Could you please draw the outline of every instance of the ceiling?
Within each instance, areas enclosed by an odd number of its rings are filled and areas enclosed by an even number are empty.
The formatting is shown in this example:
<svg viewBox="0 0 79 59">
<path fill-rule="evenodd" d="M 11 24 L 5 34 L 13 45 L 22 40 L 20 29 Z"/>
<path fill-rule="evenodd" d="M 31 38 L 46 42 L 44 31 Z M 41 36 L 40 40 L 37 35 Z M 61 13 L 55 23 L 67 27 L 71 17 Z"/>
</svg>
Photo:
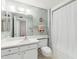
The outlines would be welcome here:
<svg viewBox="0 0 79 59">
<path fill-rule="evenodd" d="M 32 5 L 38 7 L 42 8 L 47 9 L 53 8 L 62 3 L 64 3 L 69 1 L 71 0 L 17 0 L 15 1 L 22 2 L 23 3 Z"/>
</svg>

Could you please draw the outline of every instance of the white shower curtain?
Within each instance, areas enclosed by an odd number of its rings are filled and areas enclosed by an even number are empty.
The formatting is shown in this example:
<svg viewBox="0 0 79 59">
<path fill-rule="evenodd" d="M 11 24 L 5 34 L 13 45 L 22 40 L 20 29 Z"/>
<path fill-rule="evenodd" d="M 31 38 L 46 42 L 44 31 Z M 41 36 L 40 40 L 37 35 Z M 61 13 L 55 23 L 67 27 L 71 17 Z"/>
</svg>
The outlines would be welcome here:
<svg viewBox="0 0 79 59">
<path fill-rule="evenodd" d="M 76 59 L 76 55 L 77 43 L 77 37 L 76 39 L 77 35 L 77 32 L 76 34 L 77 28 L 77 24 L 76 26 L 77 22 L 76 24 L 77 20 L 77 8 L 76 3 L 77 5 L 76 1 L 74 2 L 73 2 L 55 11 L 54 10 L 52 17 L 53 15 L 52 19 L 53 17 L 51 24 L 51 35 L 52 33 L 51 37 L 53 46 L 52 46 L 55 51 L 59 51 L 59 53 L 62 53 L 61 59 Z"/>
</svg>

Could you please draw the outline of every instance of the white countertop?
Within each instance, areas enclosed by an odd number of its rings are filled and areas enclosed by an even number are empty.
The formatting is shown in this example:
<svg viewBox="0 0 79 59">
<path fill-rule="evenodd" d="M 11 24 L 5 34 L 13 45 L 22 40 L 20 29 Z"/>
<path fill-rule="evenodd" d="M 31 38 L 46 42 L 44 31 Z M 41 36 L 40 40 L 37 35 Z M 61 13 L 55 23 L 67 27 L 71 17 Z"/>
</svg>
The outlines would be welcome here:
<svg viewBox="0 0 79 59">
<path fill-rule="evenodd" d="M 48 38 L 48 36 L 47 35 L 44 35 L 40 36 L 28 36 L 26 40 L 25 37 L 17 37 L 11 38 L 7 38 L 3 40 L 2 39 L 1 45 L 1 49 L 4 49 L 14 47 L 23 45 L 34 44 L 39 42 L 40 41 L 36 39 L 44 38 Z"/>
<path fill-rule="evenodd" d="M 14 40 L 6 41 L 1 42 L 1 49 L 4 49 L 14 47 L 18 46 L 31 44 L 38 43 L 39 41 L 40 40 L 33 39 L 29 39 L 23 40 L 25 39 L 20 40 L 22 39 L 15 40 L 15 37 Z"/>
</svg>

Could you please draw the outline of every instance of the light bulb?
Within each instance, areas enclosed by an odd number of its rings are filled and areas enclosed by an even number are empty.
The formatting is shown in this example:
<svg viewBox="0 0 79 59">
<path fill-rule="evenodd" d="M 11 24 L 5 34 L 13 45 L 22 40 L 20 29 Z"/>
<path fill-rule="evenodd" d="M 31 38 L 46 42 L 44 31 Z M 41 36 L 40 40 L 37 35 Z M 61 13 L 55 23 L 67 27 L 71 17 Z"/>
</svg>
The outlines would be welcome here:
<svg viewBox="0 0 79 59">
<path fill-rule="evenodd" d="M 21 12 L 24 12 L 24 8 L 20 7 L 17 9 Z"/>
<path fill-rule="evenodd" d="M 2 10 L 6 10 L 3 6 L 2 9 Z"/>
<path fill-rule="evenodd" d="M 10 11 L 15 12 L 16 10 L 15 11 L 15 6 L 13 5 L 8 6 L 10 7 Z"/>
<path fill-rule="evenodd" d="M 30 9 L 26 9 L 26 14 L 31 14 L 31 10 Z"/>
</svg>

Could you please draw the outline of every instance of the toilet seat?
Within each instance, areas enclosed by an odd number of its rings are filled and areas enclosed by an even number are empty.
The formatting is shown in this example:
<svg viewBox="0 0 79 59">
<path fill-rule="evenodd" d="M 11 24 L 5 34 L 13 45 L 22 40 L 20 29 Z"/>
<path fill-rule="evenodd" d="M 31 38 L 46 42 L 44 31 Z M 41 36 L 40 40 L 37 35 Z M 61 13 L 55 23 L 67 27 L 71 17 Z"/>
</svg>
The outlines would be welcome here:
<svg viewBox="0 0 79 59">
<path fill-rule="evenodd" d="M 40 41 L 38 45 L 41 51 L 41 54 L 46 57 L 51 57 L 52 55 L 52 51 L 50 47 L 48 47 L 48 39 L 42 39 L 38 40 Z"/>
<path fill-rule="evenodd" d="M 45 57 L 49 57 L 52 56 L 52 52 L 50 48 L 46 46 L 47 47 L 44 47 L 40 48 L 42 53 L 42 55 L 47 56 Z"/>
</svg>

